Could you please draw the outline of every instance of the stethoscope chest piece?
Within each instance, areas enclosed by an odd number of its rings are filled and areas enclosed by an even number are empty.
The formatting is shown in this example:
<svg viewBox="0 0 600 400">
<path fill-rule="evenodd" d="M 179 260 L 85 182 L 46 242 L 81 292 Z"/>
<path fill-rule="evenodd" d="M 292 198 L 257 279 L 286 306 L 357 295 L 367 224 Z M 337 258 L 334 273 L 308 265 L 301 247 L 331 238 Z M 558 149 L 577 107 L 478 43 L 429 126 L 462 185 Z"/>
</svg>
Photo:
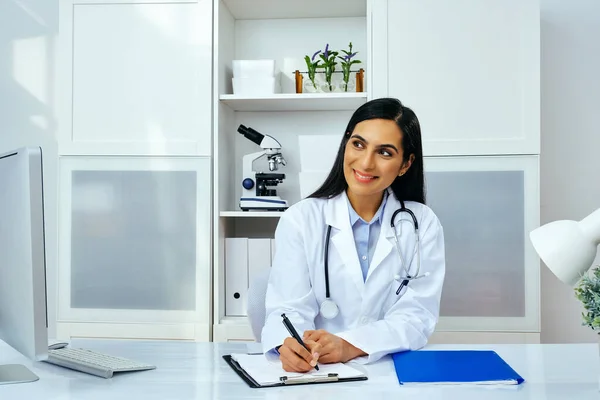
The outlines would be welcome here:
<svg viewBox="0 0 600 400">
<path fill-rule="evenodd" d="M 331 319 L 335 318 L 338 314 L 339 313 L 339 309 L 336 303 L 332 300 L 328 298 L 321 303 L 320 309 L 320 313 L 323 318 L 327 319 Z"/>
</svg>

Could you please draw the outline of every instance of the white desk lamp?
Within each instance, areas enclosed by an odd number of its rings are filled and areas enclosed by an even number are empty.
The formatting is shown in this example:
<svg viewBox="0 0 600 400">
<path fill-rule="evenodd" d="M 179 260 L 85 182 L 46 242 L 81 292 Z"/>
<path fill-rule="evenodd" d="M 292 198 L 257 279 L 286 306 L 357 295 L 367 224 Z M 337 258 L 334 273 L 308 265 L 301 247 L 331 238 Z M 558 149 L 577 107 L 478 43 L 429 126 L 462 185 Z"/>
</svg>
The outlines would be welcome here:
<svg viewBox="0 0 600 400">
<path fill-rule="evenodd" d="M 530 232 L 530 238 L 537 253 L 551 271 L 563 282 L 574 287 L 584 273 L 589 270 L 594 261 L 600 241 L 600 208 L 580 221 L 561 220 L 546 224 Z"/>
</svg>

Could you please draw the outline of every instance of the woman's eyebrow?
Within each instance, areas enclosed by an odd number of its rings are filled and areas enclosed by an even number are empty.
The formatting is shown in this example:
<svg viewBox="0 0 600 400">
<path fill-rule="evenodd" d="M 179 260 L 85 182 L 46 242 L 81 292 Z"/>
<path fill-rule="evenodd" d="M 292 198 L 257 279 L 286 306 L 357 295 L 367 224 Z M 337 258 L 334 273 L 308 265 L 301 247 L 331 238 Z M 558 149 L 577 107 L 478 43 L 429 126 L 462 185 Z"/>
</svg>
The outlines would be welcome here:
<svg viewBox="0 0 600 400">
<path fill-rule="evenodd" d="M 377 146 L 379 148 L 389 148 L 394 149 L 397 153 L 398 151 L 397 147 L 392 144 L 382 144 Z M 360 140 L 364 142 L 366 144 L 368 144 L 368 141 L 364 138 L 361 136 L 357 134 L 353 134 L 351 137 L 351 138 L 355 138 Z"/>
<path fill-rule="evenodd" d="M 361 136 L 357 134 L 354 134 L 350 137 L 352 138 L 356 138 L 366 143 L 367 145 L 368 143 L 368 141 L 364 138 Z"/>
<path fill-rule="evenodd" d="M 380 148 L 389 148 L 394 149 L 398 154 L 398 150 L 395 145 L 390 144 L 384 144 L 377 146 Z"/>
</svg>

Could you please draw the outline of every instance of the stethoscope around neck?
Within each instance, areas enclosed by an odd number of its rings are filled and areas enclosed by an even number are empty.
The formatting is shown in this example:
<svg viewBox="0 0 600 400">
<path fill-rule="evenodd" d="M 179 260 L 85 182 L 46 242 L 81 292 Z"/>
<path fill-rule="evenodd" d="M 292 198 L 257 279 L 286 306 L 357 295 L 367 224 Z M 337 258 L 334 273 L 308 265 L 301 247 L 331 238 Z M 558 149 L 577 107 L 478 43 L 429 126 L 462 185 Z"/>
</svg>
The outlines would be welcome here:
<svg viewBox="0 0 600 400">
<path fill-rule="evenodd" d="M 394 233 L 394 237 L 395 247 L 399 256 L 405 273 L 404 276 L 395 275 L 394 280 L 401 283 L 396 291 L 396 295 L 400 294 L 403 288 L 407 287 L 410 281 L 429 275 L 429 272 L 419 276 L 421 259 L 420 255 L 419 228 L 417 218 L 411 210 L 405 207 L 404 201 L 400 200 L 401 207 L 395 211 L 392 215 L 390 223 Z M 411 275 L 409 269 L 411 268 L 406 263 L 401 250 L 400 245 L 396 231 L 396 224 L 394 223 L 397 213 L 406 212 L 411 216 L 413 222 L 415 235 L 415 243 L 417 255 L 417 269 L 415 274 Z M 328 268 L 328 263 L 329 245 L 332 225 L 328 225 L 325 243 L 324 254 L 324 268 L 326 299 L 320 304 L 320 313 L 323 318 L 330 319 L 335 318 L 339 312 L 339 307 L 330 297 L 329 273 Z"/>
</svg>

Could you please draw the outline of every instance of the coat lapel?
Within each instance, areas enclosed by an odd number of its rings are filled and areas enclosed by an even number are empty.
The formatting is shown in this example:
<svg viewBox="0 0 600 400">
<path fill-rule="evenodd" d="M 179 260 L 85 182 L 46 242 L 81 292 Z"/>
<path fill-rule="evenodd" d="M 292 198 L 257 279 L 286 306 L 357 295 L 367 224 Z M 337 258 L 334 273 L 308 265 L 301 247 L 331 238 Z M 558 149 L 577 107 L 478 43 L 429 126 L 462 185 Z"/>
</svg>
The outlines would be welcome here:
<svg viewBox="0 0 600 400">
<path fill-rule="evenodd" d="M 372 274 L 383 262 L 393 249 L 395 245 L 394 240 L 394 231 L 390 223 L 393 213 L 400 208 L 400 204 L 391 190 L 389 190 L 388 193 L 387 203 L 386 203 L 381 222 L 381 228 L 379 237 L 373 257 L 371 261 L 367 277 L 367 281 Z"/>
<path fill-rule="evenodd" d="M 329 261 L 331 266 L 331 250 L 334 250 L 340 256 L 345 270 L 357 287 L 362 297 L 364 287 L 364 283 L 355 243 L 348 210 L 348 206 L 346 193 L 345 192 L 333 198 L 328 200 L 325 213 L 325 220 L 327 224 L 332 226 L 331 235 L 330 257 Z"/>
</svg>

